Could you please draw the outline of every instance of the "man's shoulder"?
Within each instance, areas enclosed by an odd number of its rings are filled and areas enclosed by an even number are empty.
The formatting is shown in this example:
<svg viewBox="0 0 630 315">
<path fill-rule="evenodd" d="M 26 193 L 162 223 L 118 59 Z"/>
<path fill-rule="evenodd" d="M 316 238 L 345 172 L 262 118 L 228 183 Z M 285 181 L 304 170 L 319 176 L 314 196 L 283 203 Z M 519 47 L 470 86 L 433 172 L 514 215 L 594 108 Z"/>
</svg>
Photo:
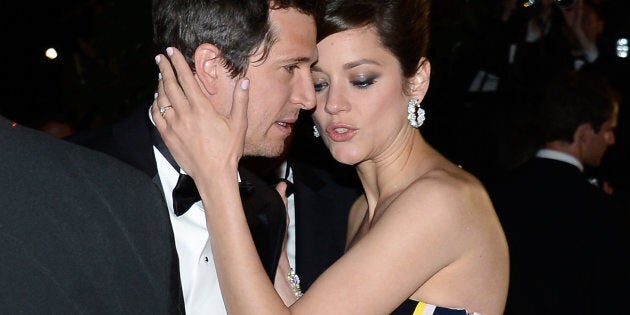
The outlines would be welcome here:
<svg viewBox="0 0 630 315">
<path fill-rule="evenodd" d="M 116 123 L 98 128 L 82 130 L 63 140 L 86 147 L 90 149 L 99 151 L 116 158 L 152 176 L 156 173 L 156 164 L 153 152 L 153 145 L 151 123 L 148 116 L 148 107 L 142 105 L 129 115 Z"/>
</svg>

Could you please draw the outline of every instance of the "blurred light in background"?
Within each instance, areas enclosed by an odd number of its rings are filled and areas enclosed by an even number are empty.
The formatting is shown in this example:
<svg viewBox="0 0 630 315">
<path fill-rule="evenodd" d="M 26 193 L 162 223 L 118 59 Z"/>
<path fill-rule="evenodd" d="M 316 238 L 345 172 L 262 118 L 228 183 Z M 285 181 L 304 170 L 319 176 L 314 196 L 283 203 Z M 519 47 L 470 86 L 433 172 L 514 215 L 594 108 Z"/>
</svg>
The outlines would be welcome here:
<svg viewBox="0 0 630 315">
<path fill-rule="evenodd" d="M 45 52 L 45 56 L 49 59 L 53 60 L 57 58 L 58 54 L 56 49 L 54 48 L 48 48 Z"/>
<path fill-rule="evenodd" d="M 617 46 L 616 48 L 617 56 L 621 58 L 627 58 L 628 56 L 629 50 L 629 46 L 628 39 L 626 38 L 619 38 L 617 41 Z"/>
</svg>

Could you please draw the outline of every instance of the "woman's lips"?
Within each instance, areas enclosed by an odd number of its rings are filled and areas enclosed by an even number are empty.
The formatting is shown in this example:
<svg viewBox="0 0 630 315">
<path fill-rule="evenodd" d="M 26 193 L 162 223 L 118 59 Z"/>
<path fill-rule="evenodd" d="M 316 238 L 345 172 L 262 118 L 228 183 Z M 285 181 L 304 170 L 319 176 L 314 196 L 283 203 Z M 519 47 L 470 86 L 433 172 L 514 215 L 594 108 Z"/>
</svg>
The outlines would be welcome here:
<svg viewBox="0 0 630 315">
<path fill-rule="evenodd" d="M 332 141 L 339 142 L 347 141 L 351 139 L 356 133 L 357 129 L 352 128 L 346 125 L 335 124 L 329 126 L 326 130 L 327 135 Z"/>
</svg>

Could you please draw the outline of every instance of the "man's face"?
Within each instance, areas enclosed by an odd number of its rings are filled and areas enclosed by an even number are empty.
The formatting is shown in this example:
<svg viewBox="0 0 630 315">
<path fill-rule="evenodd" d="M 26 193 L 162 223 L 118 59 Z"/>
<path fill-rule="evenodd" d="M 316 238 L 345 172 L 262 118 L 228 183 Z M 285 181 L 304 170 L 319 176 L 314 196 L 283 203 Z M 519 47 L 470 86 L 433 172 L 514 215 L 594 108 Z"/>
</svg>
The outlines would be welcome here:
<svg viewBox="0 0 630 315">
<path fill-rule="evenodd" d="M 250 87 L 248 113 L 248 127 L 245 138 L 244 156 L 250 156 L 276 157 L 284 151 L 285 141 L 291 134 L 300 109 L 311 109 L 315 107 L 316 101 L 310 66 L 317 59 L 316 36 L 316 29 L 313 17 L 301 13 L 294 9 L 271 10 L 270 17 L 271 23 L 276 35 L 276 41 L 272 46 L 266 59 L 262 62 L 256 62 L 250 63 L 246 76 L 250 79 Z M 258 56 L 254 56 L 251 60 L 257 60 Z"/>
<path fill-rule="evenodd" d="M 598 132 L 591 129 L 586 137 L 585 144 L 586 147 L 583 150 L 583 163 L 590 166 L 597 167 L 601 165 L 601 161 L 609 146 L 615 144 L 615 132 L 618 122 L 618 105 L 616 105 L 613 113 L 609 119 L 603 124 Z"/>
</svg>

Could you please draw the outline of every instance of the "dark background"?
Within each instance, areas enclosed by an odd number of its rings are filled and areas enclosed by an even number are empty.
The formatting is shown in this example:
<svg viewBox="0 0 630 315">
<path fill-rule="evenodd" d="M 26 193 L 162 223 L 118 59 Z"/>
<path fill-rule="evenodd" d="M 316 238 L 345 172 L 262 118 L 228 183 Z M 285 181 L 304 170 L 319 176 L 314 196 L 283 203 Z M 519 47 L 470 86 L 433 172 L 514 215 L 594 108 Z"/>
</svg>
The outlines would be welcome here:
<svg viewBox="0 0 630 315">
<path fill-rule="evenodd" d="M 77 130 L 95 128 L 115 122 L 139 105 L 151 100 L 157 81 L 157 68 L 154 62 L 155 52 L 152 45 L 151 0 L 62 0 L 54 2 L 3 1 L 0 5 L 3 35 L 2 73 L 0 114 L 19 123 L 36 128 L 45 120 L 66 120 Z M 466 94 L 465 89 L 478 68 L 478 54 L 487 22 L 494 14 L 499 0 L 434 0 L 432 4 L 432 30 L 429 57 L 432 67 L 431 86 L 423 104 L 427 112 L 423 133 L 428 140 L 449 158 L 486 182 L 520 159 L 518 146 L 528 145 L 530 129 L 505 119 L 500 110 L 508 105 L 489 102 L 482 96 Z M 630 34 L 629 10 L 608 10 L 616 15 L 606 23 L 606 30 Z M 613 150 L 617 164 L 627 164 L 628 156 L 628 128 L 624 126 L 627 122 L 621 121 L 617 139 L 622 139 Z M 57 60 L 46 60 L 43 51 L 52 46 L 60 52 Z M 604 0 L 613 7 L 628 8 L 627 0 Z M 509 115 L 520 116 L 517 110 Z M 624 185 L 630 186 L 626 178 Z"/>
<path fill-rule="evenodd" d="M 68 119 L 80 129 L 99 126 L 116 120 L 143 100 L 152 95 L 157 75 L 157 68 L 154 64 L 151 43 L 152 30 L 151 21 L 151 0 L 63 0 L 61 1 L 39 2 L 22 1 L 10 3 L 3 1 L 2 12 L 5 33 L 4 42 L 4 63 L 8 69 L 3 89 L 5 97 L 0 107 L 0 113 L 28 125 L 34 125 L 40 120 L 60 116 Z M 55 47 L 59 52 L 59 59 L 49 60 L 43 56 L 47 47 Z"/>
<path fill-rule="evenodd" d="M 143 100 L 152 97 L 157 69 L 153 62 L 151 14 L 151 0 L 63 0 L 52 2 L 3 2 L 1 10 L 5 33 L 3 40 L 6 74 L 3 88 L 5 99 L 0 106 L 0 113 L 28 125 L 34 125 L 39 120 L 62 115 L 71 120 L 79 129 L 95 127 L 115 121 Z M 486 1 L 441 0 L 434 3 L 435 34 L 432 39 L 434 54 L 432 58 L 433 70 L 433 86 L 438 86 L 438 80 L 452 72 L 453 61 L 473 46 L 474 35 L 478 30 L 480 20 L 487 12 L 491 2 Z M 61 55 L 57 60 L 47 60 L 43 54 L 48 47 L 56 47 Z"/>
</svg>

